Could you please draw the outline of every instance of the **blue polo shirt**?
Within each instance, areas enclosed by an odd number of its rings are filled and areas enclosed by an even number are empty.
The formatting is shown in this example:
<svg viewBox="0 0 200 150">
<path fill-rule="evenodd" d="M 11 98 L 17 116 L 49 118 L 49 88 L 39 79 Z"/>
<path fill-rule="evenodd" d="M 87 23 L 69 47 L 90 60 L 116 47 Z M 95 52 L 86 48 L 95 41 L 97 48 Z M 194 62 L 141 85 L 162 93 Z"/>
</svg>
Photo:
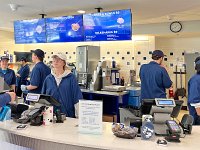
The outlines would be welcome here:
<svg viewBox="0 0 200 150">
<path fill-rule="evenodd" d="M 194 119 L 194 124 L 196 125 L 200 125 L 200 116 L 198 116 L 196 111 L 195 107 L 191 106 L 190 104 L 200 103 L 200 74 L 195 74 L 195 75 L 191 77 L 188 83 L 188 106 L 190 115 L 192 115 Z"/>
<path fill-rule="evenodd" d="M 162 67 L 157 63 L 153 61 L 148 64 L 145 64 L 141 66 L 139 76 L 140 74 L 141 84 L 141 99 L 149 99 L 162 98 L 166 98 L 166 88 L 170 88 L 172 84 L 172 81 L 171 81 L 169 76 L 165 68 Z"/>
<path fill-rule="evenodd" d="M 20 76 L 21 77 L 17 77 L 16 86 L 26 85 L 26 82 L 30 72 L 30 69 L 27 63 L 26 65 L 21 67 L 19 71 L 17 72 Z"/>
<path fill-rule="evenodd" d="M 48 75 L 44 82 L 43 88 L 42 91 L 43 94 L 51 95 L 53 97 L 62 104 L 60 108 L 62 113 L 65 113 L 67 117 L 75 117 L 75 110 L 74 105 L 79 102 L 79 99 L 83 99 L 83 97 L 75 76 L 71 73 L 64 77 L 63 77 L 59 85 L 60 86 L 57 86 L 56 81 L 53 75 L 52 74 Z"/>
<path fill-rule="evenodd" d="M 16 79 L 15 72 L 11 69 L 7 68 L 7 70 L 2 70 L 0 67 L 0 76 L 3 77 L 5 82 L 10 86 L 11 85 L 15 85 L 16 83 Z"/>
<path fill-rule="evenodd" d="M 30 90 L 29 93 L 34 93 L 41 94 L 41 90 L 42 90 L 43 83 L 45 79 L 51 72 L 50 68 L 42 62 L 38 62 L 33 69 L 30 77 L 30 85 L 35 86 L 37 86 L 37 88 L 33 90 Z"/>
<path fill-rule="evenodd" d="M 3 107 L 4 106 L 11 101 L 11 98 L 9 94 L 5 93 L 6 94 L 0 94 L 0 107 Z"/>
</svg>

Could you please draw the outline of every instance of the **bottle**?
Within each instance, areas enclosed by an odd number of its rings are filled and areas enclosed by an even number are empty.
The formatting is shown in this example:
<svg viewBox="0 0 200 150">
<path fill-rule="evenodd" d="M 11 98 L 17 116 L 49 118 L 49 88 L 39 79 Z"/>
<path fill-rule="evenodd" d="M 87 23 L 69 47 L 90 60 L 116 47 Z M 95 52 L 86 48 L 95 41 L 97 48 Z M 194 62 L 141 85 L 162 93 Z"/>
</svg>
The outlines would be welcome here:
<svg viewBox="0 0 200 150">
<path fill-rule="evenodd" d="M 174 98 L 173 86 L 172 88 L 172 85 L 169 89 L 169 98 Z"/>
<path fill-rule="evenodd" d="M 124 86 L 124 77 L 122 77 L 121 80 L 121 86 Z"/>
<path fill-rule="evenodd" d="M 116 68 L 116 62 L 113 57 L 112 62 L 112 68 Z"/>
<path fill-rule="evenodd" d="M 57 119 L 56 123 L 63 123 L 61 115 L 61 113 L 60 109 L 57 109 L 56 112 L 56 117 Z"/>
<path fill-rule="evenodd" d="M 13 56 L 14 55 L 10 54 L 10 61 L 12 64 L 13 60 Z"/>
</svg>

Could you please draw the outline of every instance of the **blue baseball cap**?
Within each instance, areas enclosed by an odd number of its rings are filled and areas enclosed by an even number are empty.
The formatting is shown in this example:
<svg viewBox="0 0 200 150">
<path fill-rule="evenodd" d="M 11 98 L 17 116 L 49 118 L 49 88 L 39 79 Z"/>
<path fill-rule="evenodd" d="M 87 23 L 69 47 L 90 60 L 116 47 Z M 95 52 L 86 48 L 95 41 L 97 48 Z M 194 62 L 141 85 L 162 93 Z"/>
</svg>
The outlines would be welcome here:
<svg viewBox="0 0 200 150">
<path fill-rule="evenodd" d="M 195 59 L 195 64 L 197 64 L 195 65 L 200 64 L 200 56 Z"/>
<path fill-rule="evenodd" d="M 165 54 L 160 50 L 154 50 L 152 54 L 152 56 L 163 57 L 167 55 L 163 55 Z"/>
<path fill-rule="evenodd" d="M 27 62 L 27 59 L 25 57 L 21 57 L 20 61 L 24 61 Z"/>
<path fill-rule="evenodd" d="M 33 50 L 32 53 L 33 53 L 38 57 L 44 58 L 44 51 L 40 49 L 35 49 L 37 50 Z"/>
</svg>

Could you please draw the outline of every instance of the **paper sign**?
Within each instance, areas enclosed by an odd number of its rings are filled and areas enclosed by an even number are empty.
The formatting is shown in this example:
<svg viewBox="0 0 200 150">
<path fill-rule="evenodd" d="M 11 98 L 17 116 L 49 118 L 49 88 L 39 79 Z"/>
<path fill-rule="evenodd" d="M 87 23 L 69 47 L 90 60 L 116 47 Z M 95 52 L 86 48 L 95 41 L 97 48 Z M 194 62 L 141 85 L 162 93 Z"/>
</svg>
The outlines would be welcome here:
<svg viewBox="0 0 200 150">
<path fill-rule="evenodd" d="M 102 101 L 96 101 L 84 100 L 80 100 L 79 103 L 79 132 L 82 133 L 100 134 L 102 134 Z"/>
</svg>

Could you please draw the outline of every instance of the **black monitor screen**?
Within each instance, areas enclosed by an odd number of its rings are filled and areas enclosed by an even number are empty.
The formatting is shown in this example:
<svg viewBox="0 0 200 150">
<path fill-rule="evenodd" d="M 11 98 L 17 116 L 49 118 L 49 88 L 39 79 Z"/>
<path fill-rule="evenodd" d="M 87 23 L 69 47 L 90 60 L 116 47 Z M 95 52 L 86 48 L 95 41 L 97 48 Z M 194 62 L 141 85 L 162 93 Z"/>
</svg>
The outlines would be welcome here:
<svg viewBox="0 0 200 150">
<path fill-rule="evenodd" d="M 14 53 L 16 57 L 16 62 L 20 62 L 22 57 L 26 58 L 27 60 L 27 62 L 32 62 L 32 53 L 30 52 L 14 52 Z"/>
<path fill-rule="evenodd" d="M 142 102 L 141 107 L 141 111 L 142 115 L 149 114 L 150 114 L 151 109 L 152 105 L 156 105 L 155 100 L 156 99 L 143 99 Z"/>
</svg>

